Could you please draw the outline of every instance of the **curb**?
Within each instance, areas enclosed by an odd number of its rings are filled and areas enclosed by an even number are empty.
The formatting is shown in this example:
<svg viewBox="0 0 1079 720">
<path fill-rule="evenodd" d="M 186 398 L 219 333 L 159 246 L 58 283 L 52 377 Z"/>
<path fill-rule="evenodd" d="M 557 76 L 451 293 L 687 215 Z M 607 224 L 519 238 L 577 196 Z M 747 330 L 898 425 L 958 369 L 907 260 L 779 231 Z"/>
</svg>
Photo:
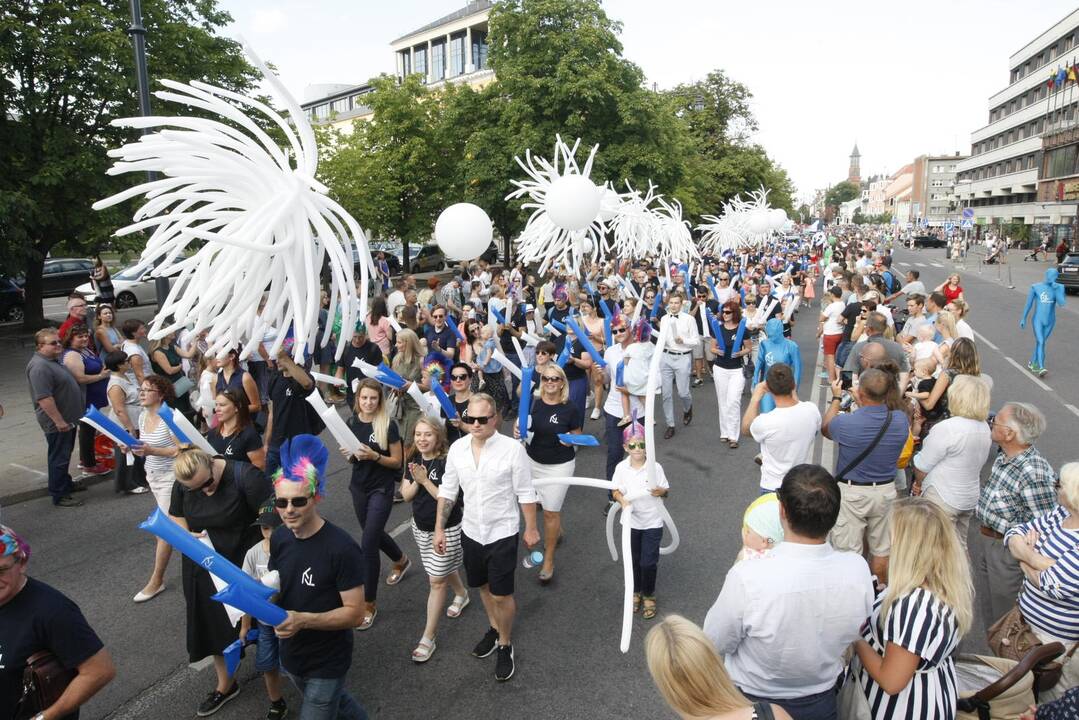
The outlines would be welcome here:
<svg viewBox="0 0 1079 720">
<path fill-rule="evenodd" d="M 8 507 L 17 504 L 49 496 L 48 487 L 15 492 L 5 495 L 0 495 L 0 506 Z M 104 475 L 84 477 L 83 482 L 88 488 L 105 482 L 112 479 L 112 470 Z"/>
</svg>

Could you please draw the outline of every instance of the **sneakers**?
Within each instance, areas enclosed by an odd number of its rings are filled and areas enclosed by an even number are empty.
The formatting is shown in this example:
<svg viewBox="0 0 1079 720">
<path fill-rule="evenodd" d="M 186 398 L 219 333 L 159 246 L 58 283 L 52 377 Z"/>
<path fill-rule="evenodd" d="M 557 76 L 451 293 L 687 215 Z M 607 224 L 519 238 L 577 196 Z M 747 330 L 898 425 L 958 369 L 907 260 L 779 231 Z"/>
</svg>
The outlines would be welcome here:
<svg viewBox="0 0 1079 720">
<path fill-rule="evenodd" d="M 704 382 L 702 378 L 696 377 L 698 378 L 694 378 L 691 382 L 691 386 L 695 388 L 701 386 Z"/>
<path fill-rule="evenodd" d="M 199 707 L 196 714 L 199 718 L 209 716 L 215 713 L 224 705 L 239 694 L 240 688 L 238 684 L 234 683 L 227 693 L 222 693 L 216 690 L 210 693 Z"/>
<path fill-rule="evenodd" d="M 476 645 L 472 651 L 473 656 L 480 658 L 484 658 L 490 655 L 495 649 L 497 645 L 498 635 L 498 631 L 492 627 L 486 633 L 479 643 Z"/>
<path fill-rule="evenodd" d="M 496 680 L 503 682 L 508 680 L 513 676 L 515 668 L 513 648 L 512 645 L 505 646 L 499 645 L 497 649 L 497 654 L 495 674 Z"/>
<path fill-rule="evenodd" d="M 590 415 L 592 420 L 597 420 L 601 418 L 601 411 L 599 407 L 595 407 Z"/>
<path fill-rule="evenodd" d="M 70 496 L 64 496 L 60 498 L 54 503 L 54 507 L 65 508 L 83 507 L 84 502 L 74 498 Z"/>
<path fill-rule="evenodd" d="M 266 716 L 266 720 L 284 720 L 288 714 L 288 710 L 286 702 L 283 697 L 277 701 L 271 702 L 270 708 Z"/>
</svg>

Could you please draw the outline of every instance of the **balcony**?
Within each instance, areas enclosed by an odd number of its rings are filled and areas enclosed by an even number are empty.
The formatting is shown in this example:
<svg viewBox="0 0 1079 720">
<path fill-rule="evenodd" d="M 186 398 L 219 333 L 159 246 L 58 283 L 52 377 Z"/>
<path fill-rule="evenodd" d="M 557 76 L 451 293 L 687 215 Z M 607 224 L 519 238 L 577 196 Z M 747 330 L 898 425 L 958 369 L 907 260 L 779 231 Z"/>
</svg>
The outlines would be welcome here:
<svg viewBox="0 0 1079 720">
<path fill-rule="evenodd" d="M 971 137 L 972 145 L 994 136 L 1011 128 L 1041 117 L 1047 113 L 1047 100 L 1043 98 L 1028 106 L 979 129 L 972 132 Z M 1054 97 L 1054 103 L 1060 103 L 1060 98 Z"/>
<path fill-rule="evenodd" d="M 1024 170 L 966 183 L 956 185 L 956 196 L 962 199 L 971 199 L 1004 195 L 1021 192 L 1033 192 L 1036 188 L 1038 171 L 1036 167 Z"/>
<path fill-rule="evenodd" d="M 1035 135 L 965 159 L 958 164 L 958 171 L 967 171 L 1019 156 L 1023 156 L 1040 150 L 1042 146 L 1041 136 Z"/>
</svg>

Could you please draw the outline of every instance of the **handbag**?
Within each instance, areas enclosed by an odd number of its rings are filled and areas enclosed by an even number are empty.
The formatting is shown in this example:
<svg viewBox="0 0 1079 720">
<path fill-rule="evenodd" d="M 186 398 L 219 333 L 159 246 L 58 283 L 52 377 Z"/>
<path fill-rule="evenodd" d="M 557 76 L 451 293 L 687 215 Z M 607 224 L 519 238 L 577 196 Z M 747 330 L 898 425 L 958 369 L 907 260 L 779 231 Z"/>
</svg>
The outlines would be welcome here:
<svg viewBox="0 0 1079 720">
<path fill-rule="evenodd" d="M 868 701 L 858 678 L 861 666 L 856 656 L 851 661 L 847 671 L 843 676 L 842 683 L 838 691 L 836 700 L 837 704 L 838 716 L 844 720 L 871 720 L 872 716 Z"/>
<path fill-rule="evenodd" d="M 1017 603 L 1011 610 L 989 627 L 987 640 L 991 650 L 996 656 L 1018 662 L 1033 649 L 1043 645 L 1023 616 L 1020 608 Z M 1046 662 L 1034 668 L 1034 689 L 1036 694 L 1046 691 L 1058 684 L 1062 675 L 1063 665 L 1068 662 L 1079 647 L 1079 642 L 1075 642 L 1061 661 Z"/>
<path fill-rule="evenodd" d="M 16 706 L 15 720 L 27 720 L 51 706 L 58 700 L 77 673 L 74 669 L 65 668 L 51 651 L 44 650 L 31 655 L 27 660 L 23 675 L 23 689 L 22 694 Z"/>
<path fill-rule="evenodd" d="M 915 438 L 912 432 L 908 431 L 908 437 L 900 454 L 896 464 L 898 469 L 904 469 L 908 467 L 914 453 L 915 442 Z"/>
<path fill-rule="evenodd" d="M 183 375 L 173 382 L 173 386 L 176 397 L 181 397 L 190 392 L 195 387 L 195 383 L 186 375 Z"/>
</svg>

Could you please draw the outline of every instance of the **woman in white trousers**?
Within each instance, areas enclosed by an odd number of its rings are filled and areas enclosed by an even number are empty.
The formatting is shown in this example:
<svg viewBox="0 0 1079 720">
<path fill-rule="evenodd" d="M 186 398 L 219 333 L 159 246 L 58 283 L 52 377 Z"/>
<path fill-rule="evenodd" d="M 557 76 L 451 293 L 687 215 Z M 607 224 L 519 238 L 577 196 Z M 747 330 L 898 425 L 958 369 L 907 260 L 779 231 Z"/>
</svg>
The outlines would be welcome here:
<svg viewBox="0 0 1079 720">
<path fill-rule="evenodd" d="M 743 370 L 745 356 L 751 353 L 753 348 L 738 302 L 730 300 L 721 307 L 719 321 L 712 328 L 714 336 L 712 342 L 713 366 L 712 370 L 717 400 L 720 430 L 720 440 L 727 443 L 731 449 L 737 448 L 740 435 L 741 409 L 740 405 L 745 382 Z"/>
</svg>

